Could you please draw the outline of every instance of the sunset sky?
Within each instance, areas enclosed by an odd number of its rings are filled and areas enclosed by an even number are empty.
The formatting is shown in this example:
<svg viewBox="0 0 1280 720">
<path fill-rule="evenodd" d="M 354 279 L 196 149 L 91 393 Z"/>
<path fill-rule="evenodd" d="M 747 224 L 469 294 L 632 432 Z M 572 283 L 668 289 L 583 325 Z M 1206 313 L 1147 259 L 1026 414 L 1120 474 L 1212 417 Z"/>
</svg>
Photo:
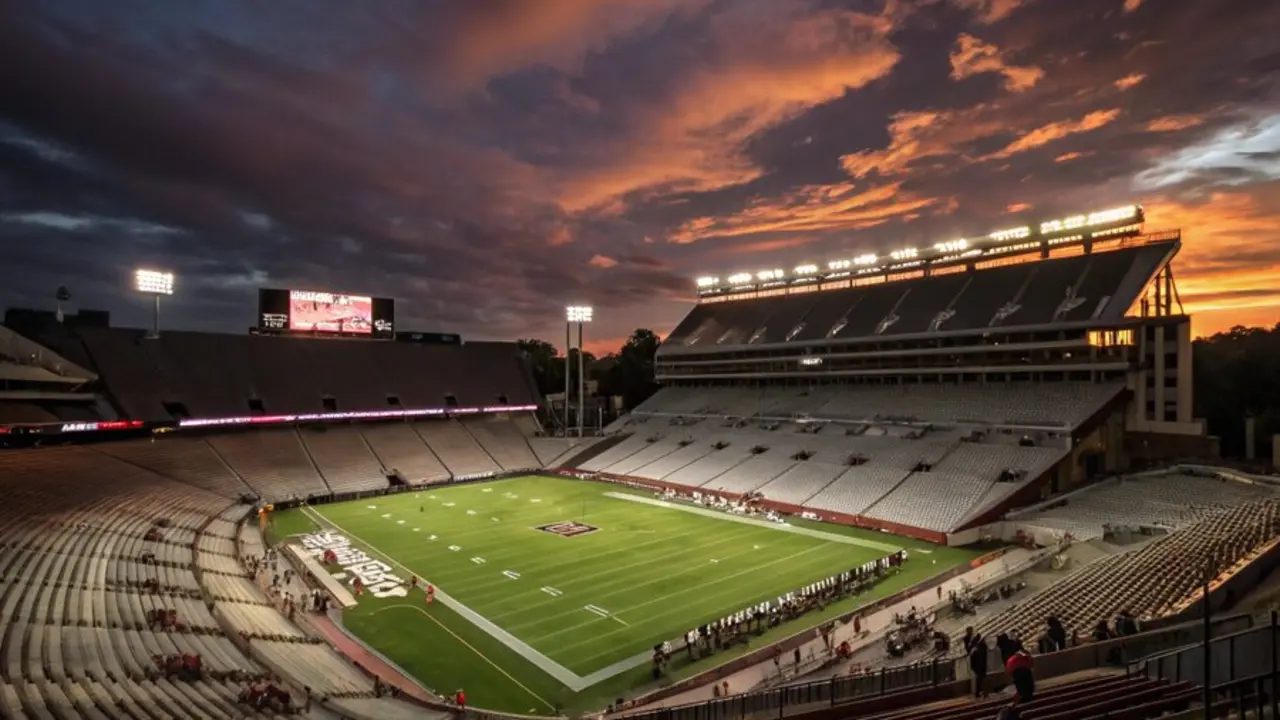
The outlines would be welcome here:
<svg viewBox="0 0 1280 720">
<path fill-rule="evenodd" d="M 241 332 L 254 322 L 257 287 L 342 290 L 397 298 L 400 329 L 458 331 L 466 338 L 562 337 L 563 305 L 584 302 L 596 306 L 593 349 L 613 349 L 636 326 L 669 332 L 691 305 L 694 276 L 812 262 L 957 237 L 1132 202 L 1146 205 L 1149 229 L 1182 227 L 1185 248 L 1173 267 L 1197 333 L 1280 320 L 1280 2 L 1272 0 L 209 0 L 0 0 L 0 305 L 50 306 L 59 283 L 71 289 L 77 306 L 112 310 L 121 324 L 146 324 L 149 305 L 127 292 L 132 268 L 144 265 L 176 271 L 179 289 L 165 312 L 169 326 Z"/>
</svg>

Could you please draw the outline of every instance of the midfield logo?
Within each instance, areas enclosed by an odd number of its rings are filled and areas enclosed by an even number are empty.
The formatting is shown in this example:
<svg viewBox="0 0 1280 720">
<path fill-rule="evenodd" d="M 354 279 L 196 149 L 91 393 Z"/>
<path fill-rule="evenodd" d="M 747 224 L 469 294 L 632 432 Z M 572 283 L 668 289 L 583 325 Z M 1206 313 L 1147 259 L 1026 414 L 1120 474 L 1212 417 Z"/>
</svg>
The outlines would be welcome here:
<svg viewBox="0 0 1280 720">
<path fill-rule="evenodd" d="M 574 521 L 563 521 L 556 523 L 538 526 L 534 529 L 564 537 L 574 537 L 591 533 L 597 531 L 598 527 Z"/>
</svg>

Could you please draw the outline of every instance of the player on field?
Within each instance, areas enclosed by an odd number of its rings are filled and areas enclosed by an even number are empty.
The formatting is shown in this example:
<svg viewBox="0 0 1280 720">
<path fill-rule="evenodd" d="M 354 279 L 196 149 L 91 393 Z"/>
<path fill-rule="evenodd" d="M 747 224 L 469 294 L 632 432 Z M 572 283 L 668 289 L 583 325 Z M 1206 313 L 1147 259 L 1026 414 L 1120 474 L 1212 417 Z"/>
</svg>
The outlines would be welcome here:
<svg viewBox="0 0 1280 720">
<path fill-rule="evenodd" d="M 426 604 L 431 604 L 434 600 L 434 586 L 429 583 L 425 585 L 425 600 Z"/>
</svg>

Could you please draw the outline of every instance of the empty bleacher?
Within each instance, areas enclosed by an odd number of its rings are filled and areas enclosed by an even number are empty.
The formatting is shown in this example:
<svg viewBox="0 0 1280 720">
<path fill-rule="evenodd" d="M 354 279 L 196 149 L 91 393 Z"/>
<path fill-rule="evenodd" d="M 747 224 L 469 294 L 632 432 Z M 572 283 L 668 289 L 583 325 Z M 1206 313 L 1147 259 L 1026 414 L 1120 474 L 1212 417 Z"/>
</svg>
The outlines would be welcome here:
<svg viewBox="0 0 1280 720">
<path fill-rule="evenodd" d="M 488 454 L 496 462 L 505 470 L 509 471 L 535 469 L 541 465 L 520 428 L 510 419 L 502 417 L 468 419 L 461 422 L 464 427 Z"/>
<path fill-rule="evenodd" d="M 453 476 L 465 476 L 501 472 L 503 468 L 493 459 L 457 419 L 414 423 L 413 427 Z"/>
<path fill-rule="evenodd" d="M 300 429 L 298 433 L 308 454 L 326 483 L 335 493 L 368 491 L 386 488 L 388 483 L 381 464 L 358 428 L 353 426 L 320 426 Z"/>
<path fill-rule="evenodd" d="M 1156 540 L 1140 549 L 1099 559 L 982 624 L 979 629 L 991 638 L 1002 632 L 1018 632 L 1024 639 L 1038 636 L 1047 617 L 1058 616 L 1066 628 L 1087 636 L 1098 622 L 1109 622 L 1122 610 L 1128 611 L 1141 621 L 1184 610 L 1202 586 L 1207 569 L 1213 577 L 1233 567 L 1280 534 L 1280 500 L 1273 497 L 1214 512 L 1174 533 Z"/>
<path fill-rule="evenodd" d="M 249 431 L 211 437 L 208 442 L 230 467 L 266 500 L 280 500 L 294 497 L 301 498 L 327 494 L 331 491 L 318 473 L 295 431 L 291 429 Z"/>
<path fill-rule="evenodd" d="M 1172 245 L 1171 241 L 1156 241 L 1089 255 L 1068 256 L 924 278 L 808 293 L 803 297 L 785 295 L 697 305 L 664 340 L 664 352 L 698 351 L 765 344 L 780 345 L 810 341 L 851 341 L 883 335 L 921 335 L 932 332 L 977 331 L 995 327 L 1018 327 L 1092 318 L 1114 320 L 1121 318 Z M 1081 302 L 1064 304 L 1068 298 L 1080 298 Z"/>
<path fill-rule="evenodd" d="M 1192 523 L 1212 513 L 1252 501 L 1275 497 L 1275 491 L 1267 485 L 1249 484 L 1174 471 L 1151 475 L 1117 478 L 1071 495 L 1060 503 L 1038 511 L 1018 514 L 1016 523 L 1033 532 L 1041 528 L 1053 534 L 1070 533 L 1076 540 L 1083 541 L 1102 537 L 1112 530 L 1128 529 L 1134 531 L 1171 531 Z"/>
<path fill-rule="evenodd" d="M 449 471 L 409 423 L 393 423 L 361 426 L 361 432 L 383 467 L 400 472 L 410 484 L 423 484 L 447 480 L 450 476 Z"/>
</svg>

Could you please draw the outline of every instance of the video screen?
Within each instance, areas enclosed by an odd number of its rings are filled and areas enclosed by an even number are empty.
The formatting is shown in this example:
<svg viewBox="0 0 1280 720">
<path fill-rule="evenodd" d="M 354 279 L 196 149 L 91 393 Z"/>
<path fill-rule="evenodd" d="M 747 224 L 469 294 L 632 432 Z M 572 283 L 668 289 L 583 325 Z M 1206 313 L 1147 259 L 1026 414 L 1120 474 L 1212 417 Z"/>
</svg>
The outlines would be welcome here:
<svg viewBox="0 0 1280 720">
<path fill-rule="evenodd" d="M 374 327 L 373 298 L 366 296 L 345 295 L 332 293 L 290 290 L 289 330 L 301 332 L 321 332 L 362 335 L 372 335 Z"/>
</svg>

